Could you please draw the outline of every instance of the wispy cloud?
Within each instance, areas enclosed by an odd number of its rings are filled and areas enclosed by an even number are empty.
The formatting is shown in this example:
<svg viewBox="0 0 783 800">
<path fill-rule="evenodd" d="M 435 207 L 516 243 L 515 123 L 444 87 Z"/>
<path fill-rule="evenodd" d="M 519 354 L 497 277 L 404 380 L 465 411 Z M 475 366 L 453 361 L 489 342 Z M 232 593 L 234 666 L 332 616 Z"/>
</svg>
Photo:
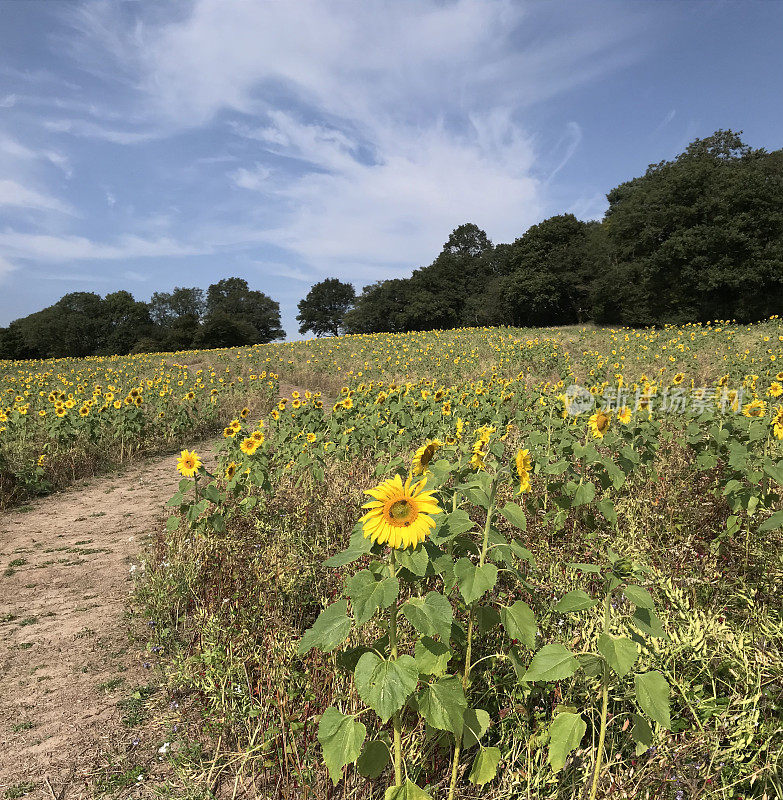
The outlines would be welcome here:
<svg viewBox="0 0 783 800">
<path fill-rule="evenodd" d="M 76 214 L 74 209 L 56 198 L 21 185 L 14 180 L 0 180 L 0 206 L 6 206 L 47 211 L 55 211 L 67 214 Z"/>
</svg>

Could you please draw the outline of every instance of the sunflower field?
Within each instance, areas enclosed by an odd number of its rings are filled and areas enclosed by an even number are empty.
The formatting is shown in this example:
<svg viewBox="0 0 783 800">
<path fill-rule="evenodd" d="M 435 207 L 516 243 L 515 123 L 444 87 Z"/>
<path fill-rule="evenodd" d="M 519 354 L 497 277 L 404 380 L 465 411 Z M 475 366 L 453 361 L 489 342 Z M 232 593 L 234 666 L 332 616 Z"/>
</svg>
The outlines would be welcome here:
<svg viewBox="0 0 783 800">
<path fill-rule="evenodd" d="M 18 362 L 0 361 L 0 508 L 36 494 L 41 494 L 141 454 L 147 454 L 215 431 L 243 397 L 251 395 L 258 406 L 266 409 L 277 393 L 277 376 L 272 373 L 255 374 L 243 358 L 227 351 L 202 351 L 192 353 Z M 193 367 L 178 361 L 196 356 Z"/>
<path fill-rule="evenodd" d="M 723 322 L 656 329 L 475 329 L 352 336 L 214 352 L 201 372 L 172 367 L 168 356 L 151 356 L 142 382 L 131 360 L 125 383 L 106 374 L 118 364 L 69 364 L 76 415 L 86 392 L 93 398 L 101 436 L 113 436 L 121 414 L 138 411 L 128 386 L 160 398 L 164 421 L 185 410 L 207 428 L 218 424 L 217 467 L 207 469 L 193 438 L 176 462 L 181 478 L 167 518 L 147 552 L 135 589 L 150 656 L 167 691 L 150 700 L 160 739 L 171 743 L 162 793 L 177 797 L 354 798 L 405 800 L 533 798 L 783 798 L 783 323 L 774 318 L 752 326 Z M 74 442 L 57 438 L 58 366 L 3 366 L 8 395 L 4 436 L 29 460 L 44 442 L 64 453 Z M 183 432 L 155 422 L 157 407 L 144 417 L 156 436 L 172 443 Z M 24 444 L 23 418 L 35 419 L 35 450 Z M 271 401 L 280 379 L 288 389 Z"/>
</svg>

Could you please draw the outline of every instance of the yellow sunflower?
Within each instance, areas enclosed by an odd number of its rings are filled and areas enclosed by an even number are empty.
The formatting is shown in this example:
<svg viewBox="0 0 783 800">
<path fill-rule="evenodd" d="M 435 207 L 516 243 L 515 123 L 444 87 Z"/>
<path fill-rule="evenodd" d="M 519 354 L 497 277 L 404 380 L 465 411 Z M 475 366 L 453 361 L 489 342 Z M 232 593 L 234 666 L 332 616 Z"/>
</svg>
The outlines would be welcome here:
<svg viewBox="0 0 783 800">
<path fill-rule="evenodd" d="M 254 454 L 257 449 L 259 445 L 258 441 L 251 436 L 246 438 L 241 442 L 240 447 L 241 450 L 248 455 Z"/>
<path fill-rule="evenodd" d="M 593 434 L 593 438 L 603 438 L 609 428 L 610 420 L 610 415 L 602 411 L 598 411 L 589 418 L 589 427 Z"/>
<path fill-rule="evenodd" d="M 236 473 L 237 465 L 233 460 L 227 466 L 225 471 L 225 475 L 226 479 L 230 481 Z"/>
<path fill-rule="evenodd" d="M 519 494 L 523 494 L 531 490 L 530 472 L 532 469 L 532 461 L 528 449 L 520 449 L 515 458 L 515 462 L 517 473 L 520 483 Z"/>
<path fill-rule="evenodd" d="M 202 463 L 196 451 L 189 452 L 188 450 L 183 450 L 180 457 L 177 462 L 177 469 L 184 477 L 194 477 L 202 466 Z"/>
<path fill-rule="evenodd" d="M 378 486 L 364 492 L 374 499 L 363 505 L 364 509 L 369 509 L 361 518 L 364 537 L 369 538 L 375 543 L 386 544 L 395 549 L 403 549 L 416 546 L 425 539 L 435 525 L 434 514 L 443 513 L 431 491 L 425 491 L 426 480 L 421 480 L 411 486 L 412 477 L 408 477 L 404 484 L 400 476 L 396 475 L 393 479 L 386 480 Z"/>
<path fill-rule="evenodd" d="M 757 398 L 744 406 L 742 410 L 743 415 L 749 418 L 756 418 L 764 416 L 766 412 L 766 403 L 763 401 Z"/>
<path fill-rule="evenodd" d="M 774 410 L 771 422 L 773 429 L 774 436 L 778 439 L 783 439 L 783 406 L 778 405 Z"/>
<path fill-rule="evenodd" d="M 618 410 L 617 414 L 617 418 L 619 422 L 625 425 L 631 421 L 632 417 L 632 412 L 627 406 L 623 406 Z"/>
<path fill-rule="evenodd" d="M 442 446 L 442 442 L 437 439 L 428 441 L 418 449 L 414 455 L 412 465 L 412 475 L 418 475 L 425 473 L 430 462 L 439 448 Z"/>
</svg>

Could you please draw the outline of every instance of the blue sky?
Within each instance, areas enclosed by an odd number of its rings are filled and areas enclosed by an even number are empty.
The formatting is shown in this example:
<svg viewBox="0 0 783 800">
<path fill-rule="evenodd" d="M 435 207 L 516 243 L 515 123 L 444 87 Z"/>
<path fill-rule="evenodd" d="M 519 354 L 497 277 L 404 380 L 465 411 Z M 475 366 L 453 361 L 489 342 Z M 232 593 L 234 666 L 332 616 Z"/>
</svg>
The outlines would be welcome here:
<svg viewBox="0 0 783 800">
<path fill-rule="evenodd" d="M 288 337 L 297 338 L 296 304 L 319 279 L 335 276 L 361 287 L 378 279 L 404 275 L 432 261 L 453 228 L 466 221 L 478 223 L 496 242 L 513 240 L 533 223 L 568 210 L 583 218 L 601 218 L 608 190 L 719 127 L 744 130 L 747 143 L 769 149 L 783 147 L 783 109 L 779 77 L 783 72 L 783 2 L 685 0 L 633 2 L 358 0 L 339 2 L 234 0 L 71 2 L 0 0 L 0 325 L 48 305 L 70 290 L 105 293 L 126 287 L 140 300 L 178 285 L 203 286 L 235 274 L 279 301 Z"/>
</svg>

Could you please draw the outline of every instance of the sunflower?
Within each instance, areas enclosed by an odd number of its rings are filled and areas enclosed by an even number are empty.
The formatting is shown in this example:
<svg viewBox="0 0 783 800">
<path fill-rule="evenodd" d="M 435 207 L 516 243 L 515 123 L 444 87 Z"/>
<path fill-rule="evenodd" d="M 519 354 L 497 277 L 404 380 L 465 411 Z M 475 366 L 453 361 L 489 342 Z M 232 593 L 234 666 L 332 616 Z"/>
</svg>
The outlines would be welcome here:
<svg viewBox="0 0 783 800">
<path fill-rule="evenodd" d="M 237 431 L 233 428 L 229 426 L 228 426 L 224 428 L 223 433 L 224 438 L 230 438 L 235 436 Z"/>
<path fill-rule="evenodd" d="M 626 405 L 617 410 L 617 418 L 620 423 L 627 425 L 631 421 L 632 417 L 632 412 Z"/>
<path fill-rule="evenodd" d="M 248 455 L 254 454 L 260 444 L 252 437 L 247 437 L 241 442 L 240 447 L 241 450 Z"/>
<path fill-rule="evenodd" d="M 768 394 L 772 397 L 779 398 L 783 393 L 783 386 L 780 382 L 774 381 L 770 386 L 768 390 Z"/>
<path fill-rule="evenodd" d="M 593 434 L 593 438 L 603 438 L 609 428 L 610 420 L 610 415 L 602 411 L 598 411 L 589 418 L 589 427 Z"/>
<path fill-rule="evenodd" d="M 241 410 L 240 415 L 241 419 L 246 419 L 250 412 L 249 408 L 245 407 Z"/>
<path fill-rule="evenodd" d="M 317 437 L 315 433 L 311 432 L 309 432 L 306 436 L 306 438 L 307 442 L 311 444 L 315 442 Z"/>
<path fill-rule="evenodd" d="M 426 479 L 421 480 L 411 487 L 412 477 L 408 477 L 404 484 L 400 476 L 396 474 L 393 479 L 386 480 L 375 488 L 364 492 L 374 499 L 362 506 L 368 510 L 361 518 L 364 537 L 378 544 L 387 544 L 394 549 L 403 549 L 416 546 L 425 539 L 435 525 L 434 515 L 443 513 L 431 491 L 425 491 Z"/>
<path fill-rule="evenodd" d="M 255 440 L 260 446 L 265 440 L 265 434 L 260 430 L 256 430 L 251 434 L 251 438 Z"/>
<path fill-rule="evenodd" d="M 749 418 L 756 418 L 764 416 L 766 412 L 766 403 L 763 401 L 757 398 L 744 406 L 742 410 L 743 415 Z"/>
<path fill-rule="evenodd" d="M 177 469 L 184 477 L 194 477 L 202 466 L 202 463 L 195 451 L 190 452 L 187 450 L 183 450 L 180 457 L 177 462 Z"/>
<path fill-rule="evenodd" d="M 232 460 L 227 466 L 225 472 L 225 478 L 230 481 L 234 476 L 236 472 L 237 468 L 237 464 Z"/>
<path fill-rule="evenodd" d="M 528 449 L 520 449 L 515 458 L 515 462 L 517 473 L 520 482 L 519 495 L 531 490 L 530 473 L 532 469 L 532 461 Z"/>
<path fill-rule="evenodd" d="M 774 410 L 773 416 L 771 422 L 774 434 L 777 439 L 783 439 L 783 406 L 778 405 Z"/>
<path fill-rule="evenodd" d="M 429 464 L 436 452 L 443 445 L 440 440 L 436 439 L 428 441 L 418 449 L 414 455 L 412 465 L 412 475 L 418 475 L 425 473 Z"/>
</svg>

